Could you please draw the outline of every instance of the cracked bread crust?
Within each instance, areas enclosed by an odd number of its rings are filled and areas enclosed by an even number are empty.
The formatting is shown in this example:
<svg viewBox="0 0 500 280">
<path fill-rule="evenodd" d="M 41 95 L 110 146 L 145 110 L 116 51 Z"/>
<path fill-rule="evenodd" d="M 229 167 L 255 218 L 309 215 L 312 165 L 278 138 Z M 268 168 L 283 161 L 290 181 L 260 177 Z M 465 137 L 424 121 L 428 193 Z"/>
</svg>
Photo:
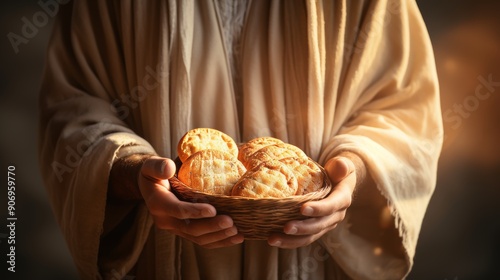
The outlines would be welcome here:
<svg viewBox="0 0 500 280">
<path fill-rule="evenodd" d="M 260 138 L 255 138 L 243 144 L 239 147 L 238 159 L 246 166 L 250 159 L 253 154 L 262 148 L 271 145 L 284 143 L 284 142 L 276 138 L 270 137 L 258 137 Z"/>
<path fill-rule="evenodd" d="M 262 163 L 253 169 L 248 171 L 234 186 L 231 194 L 234 196 L 238 196 L 254 198 L 268 198 L 272 197 L 277 198 L 282 198 L 294 195 L 297 191 L 298 185 L 297 179 L 291 169 L 286 166 L 286 164 L 276 160 L 271 160 Z"/>
<path fill-rule="evenodd" d="M 281 143 L 279 144 L 275 144 L 263 147 L 253 154 L 250 158 L 248 162 L 244 164 L 247 169 L 252 169 L 262 163 L 271 160 L 278 160 L 290 157 L 308 159 L 307 155 L 299 148 L 293 145 L 285 143 Z"/>
<path fill-rule="evenodd" d="M 177 150 L 179 158 L 183 163 L 192 155 L 202 150 L 211 149 L 218 150 L 226 152 L 230 154 L 236 158 L 238 155 L 238 149 L 237 145 L 233 139 L 228 135 L 222 132 L 215 129 L 207 128 L 197 128 L 189 131 L 181 138 L 178 144 Z"/>
<path fill-rule="evenodd" d="M 320 168 L 310 159 L 296 158 L 285 158 L 280 160 L 282 162 L 286 164 L 294 173 L 297 179 L 298 183 L 298 187 L 296 195 L 304 195 L 311 192 L 317 191 L 322 188 L 324 180 L 324 175 Z"/>
<path fill-rule="evenodd" d="M 230 195 L 234 185 L 242 176 L 246 171 L 246 170 L 242 163 L 237 160 L 237 158 L 226 152 L 217 150 L 207 149 L 198 152 L 189 157 L 182 165 L 178 173 L 178 179 L 185 184 L 195 190 L 211 194 Z"/>
</svg>

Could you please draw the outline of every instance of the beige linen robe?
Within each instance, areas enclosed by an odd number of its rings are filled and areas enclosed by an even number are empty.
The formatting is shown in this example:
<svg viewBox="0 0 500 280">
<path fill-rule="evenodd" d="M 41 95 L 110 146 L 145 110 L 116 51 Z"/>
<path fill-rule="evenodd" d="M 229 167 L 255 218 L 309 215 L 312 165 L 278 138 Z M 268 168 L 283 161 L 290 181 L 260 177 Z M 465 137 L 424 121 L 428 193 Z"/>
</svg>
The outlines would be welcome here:
<svg viewBox="0 0 500 280">
<path fill-rule="evenodd" d="M 82 279 L 134 279 L 289 279 L 401 279 L 411 269 L 421 223 L 435 185 L 437 160 L 442 142 L 442 131 L 436 75 L 431 46 L 421 17 L 414 1 L 251 0 L 242 34 L 241 67 L 242 99 L 236 100 L 215 2 L 209 0 L 121 1 L 74 1 L 61 7 L 49 47 L 40 100 L 40 134 L 39 142 L 41 170 L 56 216 Z M 195 127 L 212 127 L 226 132 L 237 141 L 245 141 L 257 136 L 274 136 L 303 148 L 309 156 L 323 164 L 341 151 L 353 151 L 364 160 L 370 175 L 368 180 L 360 187 L 344 221 L 336 228 L 309 246 L 292 250 L 277 249 L 257 240 L 227 248 L 208 250 L 155 227 L 144 203 L 118 203 L 107 199 L 108 175 L 113 162 L 118 158 L 135 153 L 148 153 L 175 158 L 177 141 L 186 131 Z"/>
</svg>

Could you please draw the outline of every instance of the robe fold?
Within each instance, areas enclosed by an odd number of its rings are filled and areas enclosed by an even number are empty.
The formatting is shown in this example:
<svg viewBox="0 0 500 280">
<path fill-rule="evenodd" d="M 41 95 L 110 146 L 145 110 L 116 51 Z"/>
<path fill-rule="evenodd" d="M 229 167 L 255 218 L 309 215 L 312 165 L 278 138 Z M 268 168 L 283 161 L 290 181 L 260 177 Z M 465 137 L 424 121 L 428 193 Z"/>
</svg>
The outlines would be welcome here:
<svg viewBox="0 0 500 280">
<path fill-rule="evenodd" d="M 41 170 L 54 212 L 82 279 L 120 279 L 126 276 L 147 279 L 402 279 L 410 271 L 424 214 L 435 186 L 437 163 L 443 136 L 437 79 L 431 44 L 423 21 L 415 1 L 375 0 L 371 1 L 327 0 L 250 0 L 241 37 L 240 96 L 235 91 L 221 24 L 215 1 L 173 0 L 151 1 L 74 1 L 60 8 L 48 49 L 40 97 L 39 153 Z M 322 164 L 344 150 L 359 155 L 367 167 L 368 179 L 360 186 L 343 222 L 311 245 L 293 250 L 270 247 L 266 241 L 248 241 L 231 247 L 209 250 L 155 227 L 144 203 L 133 202 L 119 203 L 107 199 L 108 176 L 112 165 L 117 159 L 136 153 L 154 154 L 175 159 L 177 142 L 184 133 L 194 127 L 211 127 L 225 132 L 239 142 L 260 136 L 273 136 L 300 147 L 312 158 Z"/>
</svg>

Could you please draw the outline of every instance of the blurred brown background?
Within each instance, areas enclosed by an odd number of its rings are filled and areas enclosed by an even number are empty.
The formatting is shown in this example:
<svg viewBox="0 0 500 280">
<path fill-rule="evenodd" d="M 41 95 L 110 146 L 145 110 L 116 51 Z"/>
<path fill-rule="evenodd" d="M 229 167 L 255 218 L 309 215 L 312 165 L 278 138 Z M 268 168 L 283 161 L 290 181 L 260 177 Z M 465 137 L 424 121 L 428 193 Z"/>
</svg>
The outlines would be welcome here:
<svg viewBox="0 0 500 280">
<path fill-rule="evenodd" d="M 500 279 L 500 269 L 496 268 L 500 261 L 500 157 L 500 8 L 499 1 L 445 0 L 417 0 L 433 41 L 440 80 L 446 140 L 440 162 L 437 187 L 423 224 L 413 270 L 408 279 Z M 0 197 L 0 239 L 0 279 L 77 279 L 76 272 L 51 211 L 44 188 L 41 183 L 36 154 L 37 112 L 37 94 L 44 61 L 44 54 L 54 18 L 50 15 L 37 17 L 38 25 L 27 40 L 19 45 L 17 54 L 9 40 L 9 32 L 21 34 L 25 19 L 32 21 L 34 15 L 43 10 L 36 0 L 1 2 L 0 16 L 1 39 L 0 46 L 1 61 L 0 72 L 0 145 L 2 181 L 6 182 L 6 170 L 9 165 L 16 166 L 16 213 L 18 220 L 16 224 L 16 274 L 7 273 L 6 257 L 7 251 L 6 204 L 6 183 Z"/>
</svg>

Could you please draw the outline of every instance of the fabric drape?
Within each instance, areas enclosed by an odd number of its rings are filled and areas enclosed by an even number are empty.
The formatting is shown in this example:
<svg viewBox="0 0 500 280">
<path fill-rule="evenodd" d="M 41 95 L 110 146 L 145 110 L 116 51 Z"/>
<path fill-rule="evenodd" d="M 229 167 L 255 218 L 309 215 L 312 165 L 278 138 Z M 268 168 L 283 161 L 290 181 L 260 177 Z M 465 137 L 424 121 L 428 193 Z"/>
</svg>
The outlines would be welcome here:
<svg viewBox="0 0 500 280">
<path fill-rule="evenodd" d="M 39 144 L 41 172 L 57 219 L 79 272 L 84 279 L 115 279 L 128 275 L 143 279 L 212 279 L 276 279 L 280 278 L 339 279 L 401 279 L 411 270 L 419 232 L 426 208 L 435 186 L 437 161 L 442 141 L 442 129 L 436 73 L 431 45 L 422 18 L 414 1 L 376 0 L 372 1 L 258 0 L 250 1 L 241 38 L 241 60 L 242 112 L 238 112 L 220 21 L 214 1 L 175 0 L 155 1 L 75 1 L 61 7 L 47 53 L 47 62 L 40 95 L 40 119 Z M 119 203 L 107 199 L 108 175 L 114 160 L 135 153 L 146 153 L 175 158 L 177 142 L 186 131 L 195 127 L 211 127 L 225 132 L 239 142 L 259 136 L 273 136 L 296 145 L 322 164 L 344 150 L 359 154 L 365 163 L 370 177 L 359 189 L 344 221 L 336 228 L 309 246 L 292 250 L 272 248 L 264 241 L 254 241 L 227 248 L 208 250 L 155 227 L 143 203 Z"/>
</svg>

